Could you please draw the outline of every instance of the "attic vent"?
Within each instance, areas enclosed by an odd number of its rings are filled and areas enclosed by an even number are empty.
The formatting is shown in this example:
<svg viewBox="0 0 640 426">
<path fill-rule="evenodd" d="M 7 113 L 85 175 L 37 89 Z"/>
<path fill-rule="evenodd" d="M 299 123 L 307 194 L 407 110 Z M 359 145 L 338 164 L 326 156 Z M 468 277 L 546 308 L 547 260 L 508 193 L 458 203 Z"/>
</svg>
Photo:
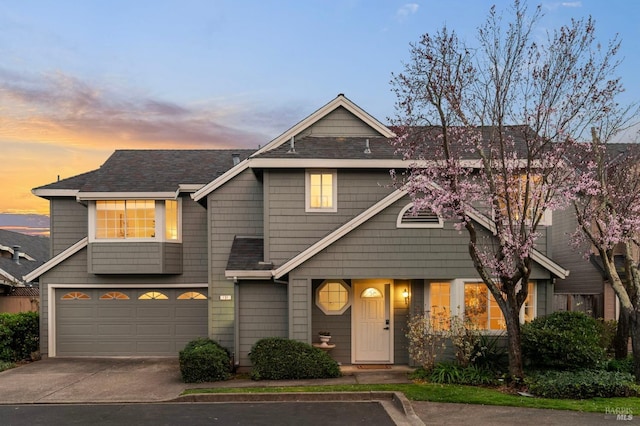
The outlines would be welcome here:
<svg viewBox="0 0 640 426">
<path fill-rule="evenodd" d="M 429 209 L 420 210 L 416 212 L 413 211 L 413 203 L 410 203 L 401 210 L 397 219 L 397 228 L 443 228 L 443 223 L 442 218 Z"/>
</svg>

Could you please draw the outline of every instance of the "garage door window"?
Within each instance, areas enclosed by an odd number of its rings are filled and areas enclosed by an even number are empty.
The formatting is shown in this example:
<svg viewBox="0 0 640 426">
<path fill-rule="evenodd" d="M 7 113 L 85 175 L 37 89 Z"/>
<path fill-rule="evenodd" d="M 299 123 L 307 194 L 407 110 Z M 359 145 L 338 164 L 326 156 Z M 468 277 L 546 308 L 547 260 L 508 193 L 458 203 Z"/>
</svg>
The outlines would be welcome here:
<svg viewBox="0 0 640 426">
<path fill-rule="evenodd" d="M 176 298 L 179 300 L 205 300 L 206 296 L 203 294 L 199 292 L 189 291 L 191 292 L 185 292 L 181 294 Z"/>
<path fill-rule="evenodd" d="M 100 296 L 100 300 L 130 300 L 129 296 L 121 292 L 109 292 Z"/>
<path fill-rule="evenodd" d="M 168 298 L 166 294 L 159 292 L 151 291 L 143 294 L 138 297 L 139 300 L 167 300 Z"/>
<path fill-rule="evenodd" d="M 87 300 L 92 298 L 88 295 L 82 292 L 71 292 L 64 294 L 61 298 L 61 300 Z"/>
</svg>

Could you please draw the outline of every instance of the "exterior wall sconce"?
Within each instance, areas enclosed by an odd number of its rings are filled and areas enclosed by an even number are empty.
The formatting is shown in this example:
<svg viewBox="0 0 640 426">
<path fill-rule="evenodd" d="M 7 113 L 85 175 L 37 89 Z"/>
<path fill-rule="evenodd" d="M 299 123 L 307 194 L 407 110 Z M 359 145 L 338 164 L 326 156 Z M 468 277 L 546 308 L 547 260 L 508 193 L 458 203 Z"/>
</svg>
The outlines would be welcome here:
<svg viewBox="0 0 640 426">
<path fill-rule="evenodd" d="M 403 298 L 404 296 L 405 304 L 408 305 L 409 303 L 409 293 L 407 289 L 408 288 L 405 288 L 402 293 Z"/>
</svg>

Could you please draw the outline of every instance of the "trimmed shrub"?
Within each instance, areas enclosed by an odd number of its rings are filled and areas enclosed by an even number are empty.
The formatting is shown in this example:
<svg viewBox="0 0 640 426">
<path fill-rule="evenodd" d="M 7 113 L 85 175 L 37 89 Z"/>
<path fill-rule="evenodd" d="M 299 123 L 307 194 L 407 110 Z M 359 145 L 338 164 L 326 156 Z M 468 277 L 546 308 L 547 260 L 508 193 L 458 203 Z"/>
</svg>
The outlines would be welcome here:
<svg viewBox="0 0 640 426">
<path fill-rule="evenodd" d="M 185 347 L 179 354 L 179 359 L 180 369 L 183 381 L 187 383 L 198 383 L 225 380 L 230 377 L 231 359 L 229 351 L 214 340 L 206 338 L 199 338 L 188 343 Z"/>
<path fill-rule="evenodd" d="M 637 396 L 638 393 L 631 374 L 618 372 L 612 372 L 601 370 L 557 371 L 550 370 L 528 377 L 525 381 L 529 388 L 529 392 L 540 397 L 560 399 L 585 399 L 597 397 L 620 397 Z"/>
<path fill-rule="evenodd" d="M 600 327 L 595 319 L 580 312 L 560 311 L 543 317 L 539 317 L 522 326 L 522 348 L 524 357 L 535 367 L 570 370 L 596 368 L 605 360 L 605 349 L 601 347 Z"/>
<path fill-rule="evenodd" d="M 18 313 L 0 313 L 0 361 L 11 362 L 16 362 L 31 358 L 31 354 L 39 350 L 39 314 L 36 312 L 22 312 Z"/>
<path fill-rule="evenodd" d="M 251 377 L 254 380 L 312 379 L 317 378 L 331 378 L 341 376 L 339 365 L 325 352 L 308 344 L 298 341 L 275 337 L 262 339 L 255 343 L 249 355 L 252 364 Z"/>
</svg>

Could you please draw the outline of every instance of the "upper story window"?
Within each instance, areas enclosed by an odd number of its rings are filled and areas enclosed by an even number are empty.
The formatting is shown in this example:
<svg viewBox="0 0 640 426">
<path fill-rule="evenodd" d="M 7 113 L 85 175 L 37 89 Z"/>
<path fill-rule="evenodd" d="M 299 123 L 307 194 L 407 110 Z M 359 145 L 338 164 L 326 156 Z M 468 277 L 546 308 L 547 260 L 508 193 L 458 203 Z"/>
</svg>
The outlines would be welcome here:
<svg viewBox="0 0 640 426">
<path fill-rule="evenodd" d="M 158 241 L 178 241 L 180 237 L 180 200 L 98 200 L 90 204 L 90 239 L 103 241 L 110 240 L 135 240 Z"/>
<path fill-rule="evenodd" d="M 337 212 L 337 172 L 334 170 L 311 170 L 306 172 L 306 188 L 305 195 L 307 212 Z"/>
<path fill-rule="evenodd" d="M 506 192 L 499 187 L 498 203 L 503 214 L 507 215 L 507 207 L 512 211 L 512 219 L 519 220 L 524 213 L 527 221 L 532 221 L 537 202 L 535 198 L 540 196 L 539 192 L 542 181 L 542 177 L 538 175 L 532 175 L 528 177 L 526 174 L 519 174 L 511 177 L 507 183 L 507 187 Z M 542 215 L 539 224 L 550 226 L 552 223 L 552 215 L 551 211 L 547 209 Z"/>
</svg>

